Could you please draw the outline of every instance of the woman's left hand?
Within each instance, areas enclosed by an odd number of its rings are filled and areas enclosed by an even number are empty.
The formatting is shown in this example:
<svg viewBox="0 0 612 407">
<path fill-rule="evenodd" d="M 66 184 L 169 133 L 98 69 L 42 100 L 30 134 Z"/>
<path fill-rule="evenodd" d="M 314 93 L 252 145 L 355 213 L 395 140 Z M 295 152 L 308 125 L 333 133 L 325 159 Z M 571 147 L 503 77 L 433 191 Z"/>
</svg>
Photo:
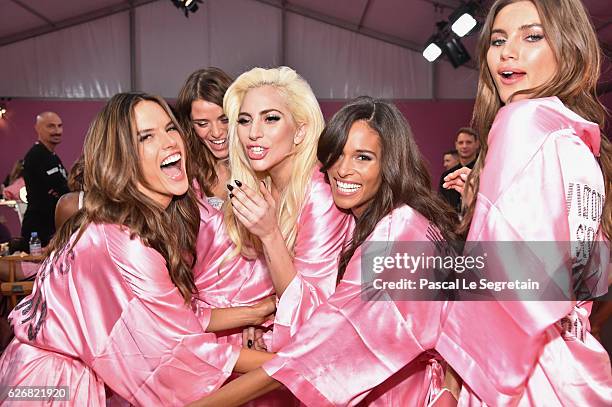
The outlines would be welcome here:
<svg viewBox="0 0 612 407">
<path fill-rule="evenodd" d="M 251 233 L 259 237 L 260 239 L 273 233 L 278 230 L 278 226 L 276 216 L 276 202 L 265 186 L 263 182 L 259 182 L 260 194 L 247 186 L 239 183 L 230 190 L 230 201 L 232 205 L 233 212 L 237 218 L 247 229 Z"/>
</svg>

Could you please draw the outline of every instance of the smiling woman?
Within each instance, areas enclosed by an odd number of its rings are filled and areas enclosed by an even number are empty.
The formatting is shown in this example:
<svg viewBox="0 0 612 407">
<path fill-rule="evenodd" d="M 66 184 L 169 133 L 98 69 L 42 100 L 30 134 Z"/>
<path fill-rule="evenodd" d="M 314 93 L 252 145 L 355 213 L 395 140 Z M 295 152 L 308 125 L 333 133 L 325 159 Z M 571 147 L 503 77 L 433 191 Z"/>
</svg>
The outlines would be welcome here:
<svg viewBox="0 0 612 407">
<path fill-rule="evenodd" d="M 141 160 L 141 166 L 143 181 L 138 183 L 138 189 L 143 193 L 158 203 L 164 208 L 168 206 L 174 196 L 185 194 L 189 185 L 183 158 L 185 151 L 183 140 L 177 126 L 159 104 L 149 101 L 144 101 L 135 105 L 134 114 L 137 129 L 138 147 Z"/>
<path fill-rule="evenodd" d="M 134 405 L 182 405 L 213 390 L 224 382 L 233 370 L 248 371 L 271 357 L 263 352 L 217 343 L 215 335 L 206 333 L 197 311 L 197 292 L 192 272 L 195 259 L 195 245 L 200 219 L 196 196 L 189 188 L 185 165 L 188 160 L 179 126 L 166 103 L 161 98 L 140 93 L 115 94 L 90 126 L 84 146 L 84 187 L 86 192 L 83 209 L 63 224 L 50 246 L 50 253 L 39 270 L 32 294 L 23 300 L 9 316 L 16 337 L 0 358 L 0 376 L 5 386 L 68 386 L 71 405 L 105 406 L 107 397 L 106 388 Z M 270 303 L 250 313 L 267 315 L 274 311 L 274 303 Z M 11 393 L 2 392 L 0 402 L 12 402 Z"/>
<path fill-rule="evenodd" d="M 228 120 L 223 110 L 223 98 L 232 80 L 223 70 L 215 67 L 208 67 L 193 72 L 187 79 L 180 91 L 176 105 L 177 116 L 186 134 L 187 144 L 192 159 L 187 168 L 190 178 L 196 183 L 202 198 L 206 196 L 209 203 L 219 210 L 223 202 L 227 197 L 225 186 L 229 179 L 228 156 Z"/>
</svg>

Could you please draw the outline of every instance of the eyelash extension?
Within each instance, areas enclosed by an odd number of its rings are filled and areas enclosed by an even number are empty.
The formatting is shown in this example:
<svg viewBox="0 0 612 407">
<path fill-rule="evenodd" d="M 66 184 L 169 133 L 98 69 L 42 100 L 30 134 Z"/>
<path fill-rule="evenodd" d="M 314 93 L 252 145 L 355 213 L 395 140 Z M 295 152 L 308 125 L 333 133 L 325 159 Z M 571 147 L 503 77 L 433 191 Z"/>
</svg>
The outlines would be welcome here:
<svg viewBox="0 0 612 407">
<path fill-rule="evenodd" d="M 265 119 L 269 121 L 279 121 L 281 119 L 280 116 L 276 115 L 269 115 L 268 117 L 267 115 Z"/>
<path fill-rule="evenodd" d="M 237 122 L 238 122 L 238 124 L 244 125 L 250 123 L 250 120 L 246 118 L 239 118 Z"/>
</svg>

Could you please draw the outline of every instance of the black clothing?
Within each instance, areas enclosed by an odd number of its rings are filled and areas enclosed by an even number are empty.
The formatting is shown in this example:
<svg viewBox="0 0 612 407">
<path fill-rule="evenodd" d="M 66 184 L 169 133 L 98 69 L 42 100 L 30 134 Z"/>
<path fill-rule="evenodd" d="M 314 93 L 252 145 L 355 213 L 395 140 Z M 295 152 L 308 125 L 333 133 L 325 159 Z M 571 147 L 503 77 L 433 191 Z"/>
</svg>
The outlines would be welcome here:
<svg viewBox="0 0 612 407">
<path fill-rule="evenodd" d="M 451 205 L 455 209 L 457 213 L 461 213 L 461 196 L 458 192 L 453 189 L 446 189 L 441 186 L 444 182 L 444 178 L 449 174 L 463 167 L 464 167 L 460 162 L 459 164 L 455 166 L 444 172 L 441 176 L 439 183 L 439 187 L 438 191 L 441 197 Z M 472 169 L 476 163 L 476 159 L 465 165 L 465 167 Z"/>
<path fill-rule="evenodd" d="M 55 207 L 61 195 L 69 192 L 67 184 L 67 173 L 61 161 L 57 155 L 49 150 L 41 143 L 37 142 L 28 152 L 25 157 L 23 175 L 27 192 L 28 206 L 23 218 L 21 234 L 25 244 L 29 241 L 31 232 L 37 232 L 43 246 L 46 246 L 55 231 L 54 218 Z"/>
</svg>

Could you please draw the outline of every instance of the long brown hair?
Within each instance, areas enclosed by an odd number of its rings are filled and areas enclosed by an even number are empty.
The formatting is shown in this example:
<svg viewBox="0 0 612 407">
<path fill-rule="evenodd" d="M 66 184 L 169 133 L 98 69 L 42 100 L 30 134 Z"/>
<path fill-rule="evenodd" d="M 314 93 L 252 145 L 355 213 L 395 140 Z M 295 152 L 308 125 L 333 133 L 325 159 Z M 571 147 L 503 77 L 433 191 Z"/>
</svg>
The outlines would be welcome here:
<svg viewBox="0 0 612 407">
<path fill-rule="evenodd" d="M 357 220 L 352 238 L 340 257 L 338 281 L 343 277 L 346 268 L 355 251 L 372 232 L 380 220 L 396 208 L 405 204 L 417 211 L 437 227 L 447 241 L 455 240 L 456 236 L 454 230 L 457 221 L 455 212 L 431 190 L 431 179 L 410 128 L 402 113 L 391 103 L 365 96 L 355 99 L 340 109 L 329 121 L 319 139 L 317 156 L 322 165 L 321 171 L 325 172 L 331 168 L 341 155 L 351 127 L 357 121 L 364 120 L 379 136 L 382 148 L 381 166 L 382 180 L 376 197 Z"/>
<path fill-rule="evenodd" d="M 122 225 L 129 229 L 133 238 L 135 234 L 147 245 L 158 251 L 165 258 L 171 279 L 187 303 L 196 291 L 192 271 L 195 260 L 195 244 L 200 220 L 196 197 L 190 187 L 184 196 L 174 197 L 168 208 L 164 208 L 138 190 L 138 182 L 144 179 L 140 165 L 139 152 L 134 115 L 134 106 L 143 101 L 151 101 L 161 106 L 179 129 L 178 123 L 167 104 L 162 98 L 142 93 L 121 93 L 112 97 L 90 126 L 84 143 L 84 187 L 87 192 L 84 199 L 84 207 L 61 227 L 49 245 L 48 254 L 67 245 L 72 234 L 78 231 L 80 235 L 90 223 L 105 223 Z M 189 160 L 188 151 L 183 159 Z"/>
<path fill-rule="evenodd" d="M 570 109 L 586 119 L 598 124 L 602 133 L 599 162 L 604 176 L 606 198 L 601 223 L 604 234 L 610 239 L 612 234 L 612 145 L 603 132 L 607 114 L 605 109 L 597 98 L 596 87 L 600 74 L 601 54 L 597 37 L 590 20 L 580 0 L 530 0 L 536 7 L 548 42 L 557 61 L 557 71 L 550 80 L 536 88 L 519 91 L 512 95 L 510 99 L 520 94 L 528 94 L 534 98 L 556 96 Z M 478 160 L 466 183 L 467 192 L 477 197 L 480 175 L 488 149 L 487 139 L 489 130 L 502 103 L 487 65 L 487 53 L 490 47 L 491 33 L 495 19 L 500 10 L 506 6 L 522 0 L 497 0 L 491 7 L 481 32 L 478 47 L 479 66 L 480 70 L 478 88 L 472 119 L 472 125 L 480 136 L 481 149 Z M 475 198 L 467 209 L 460 228 L 462 233 L 467 234 L 474 213 Z"/>
<path fill-rule="evenodd" d="M 191 115 L 192 103 L 197 100 L 203 100 L 222 107 L 224 96 L 233 79 L 222 70 L 215 67 L 208 67 L 194 72 L 189 76 L 180 91 L 175 107 L 178 120 L 185 132 L 186 136 L 187 146 L 191 154 L 191 159 L 187 164 L 187 171 L 190 179 L 195 179 L 206 196 L 213 196 L 211 189 L 219 181 L 215 169 L 216 158 L 208 149 L 194 130 Z"/>
</svg>

